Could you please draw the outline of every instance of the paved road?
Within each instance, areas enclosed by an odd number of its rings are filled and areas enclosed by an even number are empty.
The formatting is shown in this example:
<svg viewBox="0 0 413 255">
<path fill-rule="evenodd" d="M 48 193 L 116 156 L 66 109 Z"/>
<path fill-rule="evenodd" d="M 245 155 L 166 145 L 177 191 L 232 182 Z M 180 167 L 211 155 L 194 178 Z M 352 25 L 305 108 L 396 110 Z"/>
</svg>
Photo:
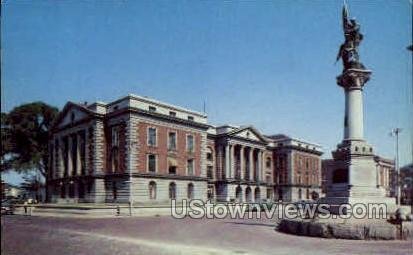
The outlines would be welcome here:
<svg viewBox="0 0 413 255">
<path fill-rule="evenodd" d="M 367 241 L 324 239 L 296 236 L 279 233 L 274 230 L 274 222 L 266 219 L 256 220 L 234 220 L 228 219 L 216 220 L 201 220 L 185 219 L 179 220 L 167 217 L 99 219 L 85 219 L 19 216 L 2 216 L 1 223 L 2 238 L 1 253 L 9 255 L 42 254 L 46 255 L 87 254 L 111 255 L 116 254 L 240 254 L 366 254 L 412 254 L 412 243 L 407 241 Z"/>
</svg>

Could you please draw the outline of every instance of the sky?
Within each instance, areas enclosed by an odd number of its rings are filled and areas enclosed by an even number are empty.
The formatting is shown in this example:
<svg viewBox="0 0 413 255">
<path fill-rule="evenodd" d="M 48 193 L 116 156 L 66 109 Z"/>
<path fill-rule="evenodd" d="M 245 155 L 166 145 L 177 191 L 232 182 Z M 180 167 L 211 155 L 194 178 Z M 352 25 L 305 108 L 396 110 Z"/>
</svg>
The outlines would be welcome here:
<svg viewBox="0 0 413 255">
<path fill-rule="evenodd" d="M 343 138 L 344 96 L 342 88 L 336 85 L 336 76 L 342 72 L 341 62 L 334 63 L 340 44 L 344 41 L 341 24 L 342 1 L 165 1 L 108 1 L 12 1 L 4 0 L 2 4 L 1 43 L 1 109 L 7 112 L 20 104 L 40 100 L 61 109 L 67 101 L 84 102 L 104 101 L 109 102 L 131 93 L 146 96 L 194 110 L 203 111 L 204 101 L 210 124 L 252 125 L 265 134 L 283 133 L 323 145 L 324 158 L 331 158 L 331 152 Z M 400 135 L 400 165 L 412 162 L 413 119 L 412 92 L 412 54 L 406 48 L 412 41 L 412 2 L 408 0 L 388 1 L 363 1 L 347 0 L 351 17 L 355 17 L 360 24 L 364 38 L 359 51 L 362 63 L 374 73 L 364 89 L 365 139 L 374 146 L 377 153 L 385 157 L 394 158 L 394 139 L 388 135 L 395 126 L 404 129 Z M 10 174 L 2 177 L 18 182 L 18 177 Z"/>
</svg>

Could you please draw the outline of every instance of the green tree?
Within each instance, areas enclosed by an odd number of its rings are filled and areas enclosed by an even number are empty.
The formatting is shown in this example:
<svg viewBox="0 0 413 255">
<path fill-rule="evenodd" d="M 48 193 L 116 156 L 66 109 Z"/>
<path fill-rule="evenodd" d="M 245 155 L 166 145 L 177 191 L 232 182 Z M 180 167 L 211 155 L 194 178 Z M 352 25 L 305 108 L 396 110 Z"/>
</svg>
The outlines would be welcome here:
<svg viewBox="0 0 413 255">
<path fill-rule="evenodd" d="M 48 141 L 49 131 L 58 113 L 58 109 L 42 102 L 35 102 L 24 104 L 15 108 L 8 113 L 1 113 L 1 137 L 2 141 L 1 150 L 1 171 L 5 171 L 14 170 L 18 172 L 26 172 L 35 170 L 41 173 L 45 177 L 48 170 Z"/>
</svg>

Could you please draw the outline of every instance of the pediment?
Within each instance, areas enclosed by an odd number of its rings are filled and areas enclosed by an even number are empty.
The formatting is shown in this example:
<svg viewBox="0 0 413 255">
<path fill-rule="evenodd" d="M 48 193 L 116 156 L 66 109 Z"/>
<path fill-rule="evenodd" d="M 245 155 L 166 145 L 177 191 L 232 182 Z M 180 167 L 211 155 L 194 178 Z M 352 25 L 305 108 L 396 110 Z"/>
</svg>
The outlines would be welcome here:
<svg viewBox="0 0 413 255">
<path fill-rule="evenodd" d="M 90 117 L 90 113 L 89 113 L 88 109 L 85 108 L 76 104 L 69 102 L 63 109 L 59 116 L 58 117 L 54 125 L 56 127 L 60 128 L 76 122 L 78 122 L 86 118 Z"/>
<path fill-rule="evenodd" d="M 243 128 L 232 132 L 232 136 L 242 138 L 240 139 L 245 139 L 260 142 L 267 142 L 266 140 L 255 128 L 251 127 L 246 127 L 248 128 Z"/>
</svg>

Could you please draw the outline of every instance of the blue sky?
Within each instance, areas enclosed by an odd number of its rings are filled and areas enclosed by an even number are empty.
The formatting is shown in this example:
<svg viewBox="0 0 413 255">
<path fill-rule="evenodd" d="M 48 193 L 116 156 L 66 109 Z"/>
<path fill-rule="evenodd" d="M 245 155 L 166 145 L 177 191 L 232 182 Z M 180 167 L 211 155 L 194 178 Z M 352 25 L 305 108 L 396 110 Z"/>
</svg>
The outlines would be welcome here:
<svg viewBox="0 0 413 255">
<path fill-rule="evenodd" d="M 335 77 L 342 71 L 341 63 L 334 64 L 338 49 L 343 40 L 341 25 L 341 1 L 249 1 L 235 2 L 213 1 L 7 1 L 2 2 L 2 46 L 1 101 L 2 111 L 8 111 L 22 103 L 41 100 L 61 108 L 68 101 L 110 101 L 130 93 L 143 95 L 196 110 L 202 111 L 204 100 L 210 124 L 224 124 L 253 125 L 266 134 L 283 133 L 318 143 L 324 147 L 326 157 L 330 157 L 331 151 L 342 138 L 344 98 L 342 89 L 335 84 Z M 361 61 L 374 72 L 365 89 L 365 137 L 382 156 L 394 157 L 394 141 L 388 134 L 392 127 L 402 127 L 401 142 L 401 161 L 404 165 L 412 160 L 412 55 L 405 49 L 412 41 L 412 1 L 349 1 L 350 15 L 357 18 L 365 37 L 360 49 Z"/>
</svg>

